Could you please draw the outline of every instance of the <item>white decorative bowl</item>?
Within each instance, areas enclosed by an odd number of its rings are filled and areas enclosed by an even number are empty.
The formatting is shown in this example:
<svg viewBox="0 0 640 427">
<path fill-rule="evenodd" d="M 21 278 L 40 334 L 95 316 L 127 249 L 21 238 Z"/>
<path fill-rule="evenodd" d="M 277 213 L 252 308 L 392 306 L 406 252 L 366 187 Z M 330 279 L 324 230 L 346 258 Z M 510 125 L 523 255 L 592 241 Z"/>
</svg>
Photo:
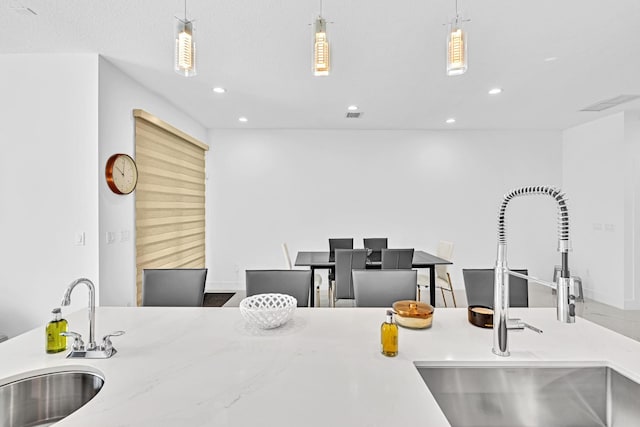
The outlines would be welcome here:
<svg viewBox="0 0 640 427">
<path fill-rule="evenodd" d="M 267 293 L 265 294 L 259 294 L 244 298 L 239 305 L 240 311 L 245 320 L 257 327 L 263 329 L 272 329 L 280 326 L 290 320 L 297 305 L 297 299 L 289 295 L 274 293 Z"/>
</svg>

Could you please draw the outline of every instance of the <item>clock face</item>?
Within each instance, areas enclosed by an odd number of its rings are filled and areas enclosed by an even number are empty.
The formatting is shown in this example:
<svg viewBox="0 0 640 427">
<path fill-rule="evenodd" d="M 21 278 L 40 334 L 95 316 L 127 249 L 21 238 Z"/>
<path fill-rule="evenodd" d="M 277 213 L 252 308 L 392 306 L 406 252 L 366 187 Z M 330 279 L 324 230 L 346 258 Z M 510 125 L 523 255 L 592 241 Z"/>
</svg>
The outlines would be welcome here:
<svg viewBox="0 0 640 427">
<path fill-rule="evenodd" d="M 106 167 L 106 179 L 109 187 L 115 194 L 130 194 L 135 188 L 137 183 L 138 175 L 137 168 L 134 160 L 129 156 L 125 154 L 114 154 L 108 159 Z"/>
</svg>

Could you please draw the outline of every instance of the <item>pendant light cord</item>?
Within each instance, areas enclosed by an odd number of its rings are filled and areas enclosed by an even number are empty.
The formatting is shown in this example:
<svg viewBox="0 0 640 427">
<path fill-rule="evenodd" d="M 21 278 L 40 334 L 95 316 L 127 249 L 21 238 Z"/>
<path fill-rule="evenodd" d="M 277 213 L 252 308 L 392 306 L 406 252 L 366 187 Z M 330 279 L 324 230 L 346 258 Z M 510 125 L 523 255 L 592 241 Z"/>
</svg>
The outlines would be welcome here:
<svg viewBox="0 0 640 427">
<path fill-rule="evenodd" d="M 187 0 L 185 0 L 184 3 L 184 9 L 185 19 L 185 23 L 187 20 Z M 457 3 L 457 0 L 456 1 Z"/>
</svg>

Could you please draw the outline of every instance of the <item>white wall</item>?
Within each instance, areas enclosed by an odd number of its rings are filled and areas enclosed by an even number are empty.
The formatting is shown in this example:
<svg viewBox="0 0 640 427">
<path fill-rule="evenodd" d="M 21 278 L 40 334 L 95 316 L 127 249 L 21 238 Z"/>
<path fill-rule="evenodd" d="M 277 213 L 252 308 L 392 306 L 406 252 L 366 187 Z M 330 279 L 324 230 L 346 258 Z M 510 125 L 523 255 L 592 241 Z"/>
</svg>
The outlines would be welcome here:
<svg viewBox="0 0 640 427">
<path fill-rule="evenodd" d="M 388 237 L 390 247 L 413 247 L 435 253 L 438 240 L 449 240 L 455 243 L 452 273 L 455 288 L 463 288 L 461 268 L 494 267 L 497 235 L 497 213 L 503 194 L 514 187 L 540 184 L 559 185 L 561 181 L 561 132 L 495 132 L 481 131 L 459 132 L 398 131 L 288 130 L 213 130 L 208 134 L 211 146 L 207 200 L 210 234 L 207 251 L 210 269 L 208 289 L 243 289 L 246 268 L 284 268 L 280 244 L 287 241 L 293 258 L 298 250 L 328 250 L 328 237 L 355 237 L 356 247 L 362 247 L 362 237 Z M 511 267 L 527 267 L 533 275 L 551 278 L 554 264 L 558 264 L 555 201 L 529 197 L 514 200 L 509 207 L 509 259 Z"/>
<path fill-rule="evenodd" d="M 0 214 L 2 267 L 0 271 L 0 331 L 12 336 L 48 322 L 52 308 L 58 307 L 68 283 L 79 277 L 91 278 L 98 286 L 98 205 L 97 201 L 98 171 L 97 153 L 98 123 L 97 99 L 98 95 L 97 76 L 98 62 L 97 55 L 0 55 L 0 136 L 3 152 L 0 156 L 0 192 L 2 196 Z M 63 313 L 86 306 L 86 290 L 78 288 L 72 296 L 72 306 Z M 75 246 L 76 232 L 85 232 L 85 246 Z M 87 325 L 71 325 L 82 333 Z"/>
<path fill-rule="evenodd" d="M 626 309 L 640 309 L 640 182 L 640 112 L 625 112 L 625 148 L 627 164 L 626 196 L 625 219 L 629 225 L 631 232 L 625 234 L 625 246 L 626 250 L 625 259 L 625 287 L 624 296 Z"/>
<path fill-rule="evenodd" d="M 101 177 L 99 184 L 100 234 L 100 261 L 101 305 L 126 306 L 135 306 L 135 279 L 136 275 L 135 252 L 135 193 L 130 195 L 116 195 L 108 188 L 104 179 L 104 166 L 111 155 L 120 152 L 134 156 L 135 144 L 135 125 L 132 113 L 133 109 L 142 109 L 154 115 L 206 143 L 207 134 L 205 128 L 178 109 L 167 100 L 150 91 L 140 84 L 123 73 L 106 59 L 99 57 L 99 161 Z M 106 232 L 115 232 L 116 241 L 110 245 L 106 243 Z M 175 79 L 184 78 L 176 75 Z"/>
<path fill-rule="evenodd" d="M 582 278 L 585 295 L 601 302 L 621 308 L 640 308 L 638 281 L 635 275 L 638 265 L 635 247 L 638 242 L 638 197 L 640 186 L 638 163 L 640 159 L 640 134 L 637 115 L 621 112 L 563 131 L 563 182 L 570 199 L 571 228 L 573 247 L 571 271 Z"/>
</svg>

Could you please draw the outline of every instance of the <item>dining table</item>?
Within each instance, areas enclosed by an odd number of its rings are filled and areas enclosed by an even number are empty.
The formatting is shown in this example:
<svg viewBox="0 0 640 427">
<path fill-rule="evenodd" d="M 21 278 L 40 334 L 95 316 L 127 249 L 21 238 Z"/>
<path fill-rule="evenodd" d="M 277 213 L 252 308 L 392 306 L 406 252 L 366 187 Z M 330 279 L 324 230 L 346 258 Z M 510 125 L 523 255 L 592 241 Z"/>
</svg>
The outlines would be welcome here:
<svg viewBox="0 0 640 427">
<path fill-rule="evenodd" d="M 310 308 L 315 306 L 315 298 L 314 285 L 315 270 L 320 269 L 326 269 L 330 270 L 335 268 L 335 259 L 329 251 L 298 251 L 294 266 L 309 267 L 311 271 L 309 304 Z M 430 304 L 435 307 L 435 292 L 436 282 L 435 265 L 451 265 L 451 261 L 441 258 L 421 250 L 414 250 L 412 262 L 412 268 L 423 268 L 428 269 L 430 273 L 429 294 Z M 381 261 L 377 258 L 369 256 L 367 259 L 366 268 L 375 269 L 381 268 Z"/>
</svg>

